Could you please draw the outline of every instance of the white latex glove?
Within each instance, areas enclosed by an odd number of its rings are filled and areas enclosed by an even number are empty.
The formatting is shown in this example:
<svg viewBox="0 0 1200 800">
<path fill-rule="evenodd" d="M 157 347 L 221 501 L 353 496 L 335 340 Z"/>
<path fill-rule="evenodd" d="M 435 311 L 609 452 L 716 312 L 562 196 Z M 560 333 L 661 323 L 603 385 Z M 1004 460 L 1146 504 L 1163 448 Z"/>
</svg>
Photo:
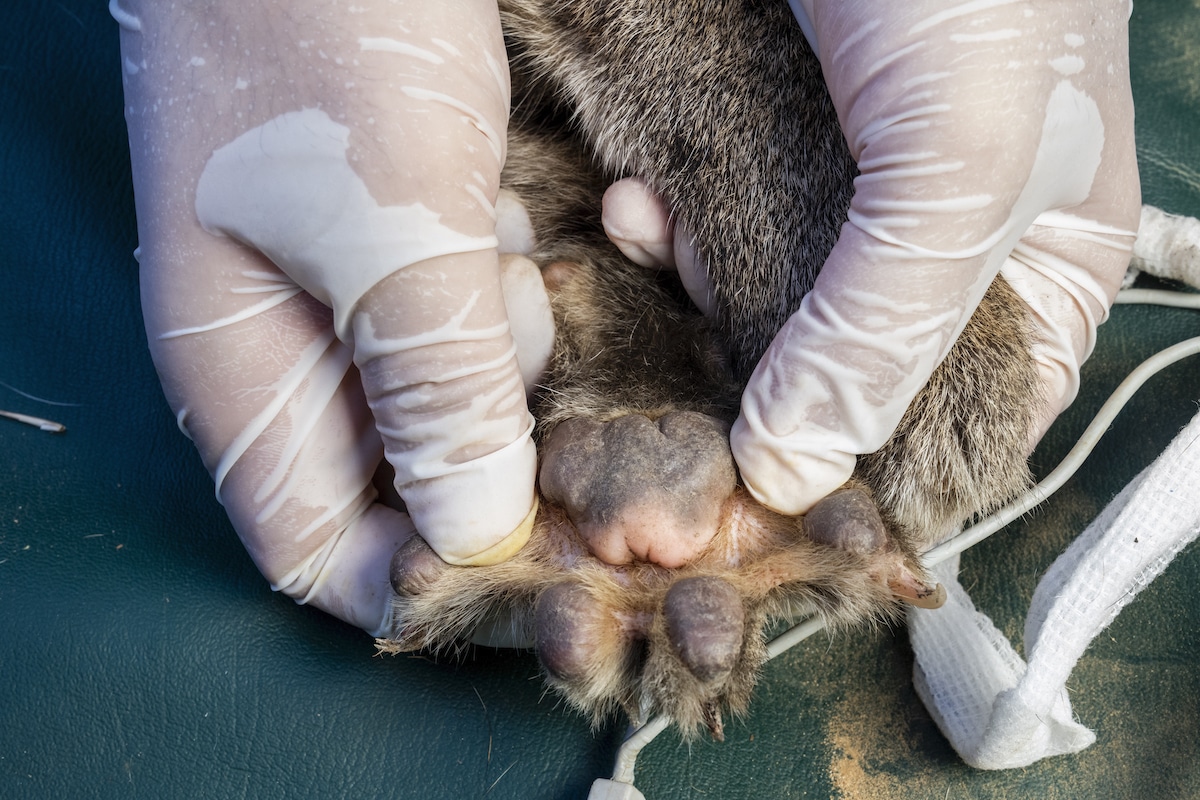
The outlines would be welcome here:
<svg viewBox="0 0 1200 800">
<path fill-rule="evenodd" d="M 1036 354 L 1046 390 L 1048 424 L 1076 395 L 1079 366 L 1093 348 L 1096 325 L 1104 320 L 1128 263 L 1140 206 L 1127 52 L 1128 2 L 1083 3 L 1066 0 L 961 3 L 936 0 L 886 4 L 801 0 L 823 70 L 844 133 L 860 169 L 848 220 L 813 289 L 762 359 L 748 387 L 732 437 L 735 456 L 751 491 L 764 503 L 786 513 L 801 513 L 850 476 L 856 457 L 883 445 L 913 398 L 948 351 L 996 274 L 1002 271 L 1033 311 L 1044 341 Z"/>
<path fill-rule="evenodd" d="M 307 0 L 170 4 L 148 0 L 113 0 L 109 8 L 119 23 L 139 229 L 142 297 L 149 342 L 168 400 L 216 481 L 217 493 L 250 554 L 273 587 L 375 633 L 388 634 L 388 569 L 392 553 L 416 528 L 443 558 L 457 564 L 492 563 L 507 558 L 527 540 L 533 517 L 535 461 L 532 428 L 501 291 L 495 220 L 499 173 L 504 159 L 509 81 L 495 0 L 447 0 L 443 2 L 364 0 L 348 6 Z M 412 519 L 377 502 L 372 479 L 385 453 Z M 544 295 L 527 312 L 548 320 Z"/>
<path fill-rule="evenodd" d="M 996 274 L 1002 272 L 1031 309 L 1042 336 L 1035 353 L 1045 386 L 1045 416 L 1030 446 L 1076 395 L 1079 365 L 1088 357 L 1129 261 L 1140 205 L 1127 55 L 1128 2 L 1081 3 L 1064 0 L 961 2 L 930 0 L 885 4 L 838 0 L 793 0 L 792 5 L 817 51 L 847 141 L 861 171 L 846 224 L 814 287 L 760 362 L 744 394 L 730 441 L 744 481 L 756 499 L 785 514 L 801 514 L 848 478 L 858 456 L 884 445 L 906 408 L 948 351 Z M 612 237 L 637 256 L 631 242 L 646 242 L 647 260 L 669 263 L 688 259 L 670 247 L 681 238 L 653 214 L 636 219 L 636 182 L 611 189 L 605 211 Z M 704 274 L 693 264 L 681 268 L 688 275 Z"/>
</svg>

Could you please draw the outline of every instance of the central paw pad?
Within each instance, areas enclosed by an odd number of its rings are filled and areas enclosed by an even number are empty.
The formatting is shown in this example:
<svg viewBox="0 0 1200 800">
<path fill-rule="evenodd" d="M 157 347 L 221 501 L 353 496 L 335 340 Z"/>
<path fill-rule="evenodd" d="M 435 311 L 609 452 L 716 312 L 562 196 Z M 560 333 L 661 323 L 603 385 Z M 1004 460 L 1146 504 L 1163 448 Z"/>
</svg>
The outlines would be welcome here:
<svg viewBox="0 0 1200 800">
<path fill-rule="evenodd" d="M 639 560 L 676 568 L 696 558 L 716 535 L 722 507 L 736 486 L 736 473 L 729 448 L 727 425 L 711 417 L 687 411 L 669 413 L 654 420 L 636 413 L 605 422 L 577 418 L 557 426 L 543 450 L 540 486 L 545 498 L 562 506 L 591 551 L 600 559 L 615 566 Z"/>
</svg>

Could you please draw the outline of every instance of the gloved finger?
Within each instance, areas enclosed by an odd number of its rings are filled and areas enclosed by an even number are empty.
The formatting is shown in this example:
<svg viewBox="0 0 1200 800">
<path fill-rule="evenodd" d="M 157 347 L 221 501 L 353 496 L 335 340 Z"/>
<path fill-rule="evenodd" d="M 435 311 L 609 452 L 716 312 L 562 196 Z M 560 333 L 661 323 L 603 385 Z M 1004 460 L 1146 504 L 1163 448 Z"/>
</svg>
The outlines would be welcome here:
<svg viewBox="0 0 1200 800">
<path fill-rule="evenodd" d="M 141 254 L 149 343 L 166 395 L 183 431 L 192 438 L 215 481 L 217 495 L 254 562 L 275 589 L 369 631 L 387 634 L 391 604 L 387 570 L 392 554 L 414 531 L 406 516 L 377 502 L 371 479 L 382 458 L 382 443 L 375 429 L 349 349 L 334 337 L 330 311 L 298 288 L 264 259 L 228 240 L 218 240 L 196 229 L 194 238 L 172 243 L 187 246 L 193 268 L 186 272 L 155 268 L 162 247 L 144 247 Z M 206 309 L 189 309 L 189 299 L 217 297 L 231 302 L 219 316 Z"/>
<path fill-rule="evenodd" d="M 441 4 L 373 4 L 357 14 L 325 20 L 328 9 L 305 7 L 303 35 L 312 35 L 339 80 L 336 118 L 327 108 L 324 83 L 280 113 L 218 147 L 205 164 L 196 189 L 196 213 L 207 230 L 239 240 L 263 252 L 305 290 L 332 308 L 338 339 L 351 344 L 398 488 L 419 530 L 441 556 L 454 563 L 501 560 L 522 544 L 531 522 L 535 460 L 532 430 L 502 297 L 495 227 L 499 172 L 503 159 L 509 88 L 496 6 L 482 0 Z"/>
<path fill-rule="evenodd" d="M 667 202 L 639 178 L 628 178 L 615 182 L 606 192 L 603 199 L 602 222 L 607 235 L 626 257 L 641 266 L 673 269 L 678 272 L 682 285 L 696 307 L 707 316 L 715 315 L 715 300 L 710 277 L 697 251 L 694 240 L 684 224 L 675 218 Z"/>
<path fill-rule="evenodd" d="M 498 243 L 498 252 L 504 254 L 529 256 L 536 247 L 535 234 L 528 211 L 518 196 L 509 189 L 501 189 L 498 194 L 496 206 L 496 232 Z"/>
<path fill-rule="evenodd" d="M 349 162 L 371 161 L 387 138 L 384 109 L 369 117 L 373 89 L 388 94 L 404 71 L 380 62 L 366 75 L 357 52 L 410 54 L 417 62 L 440 58 L 389 36 L 360 36 L 345 25 L 324 25 L 320 15 L 343 13 L 320 4 L 293 4 L 283 17 L 260 5 L 229 2 L 193 7 L 123 0 L 112 7 L 119 23 L 140 243 L 143 306 L 150 345 L 168 399 L 216 480 L 219 496 L 252 556 L 273 586 L 369 630 L 387 632 L 387 568 L 393 551 L 413 532 L 410 519 L 373 501 L 372 477 L 384 451 L 348 348 L 335 338 L 332 313 L 254 250 L 201 229 L 196 210 L 196 186 L 211 153 L 282 114 L 323 106 L 333 115 L 360 123 L 345 152 Z M 396 182 L 386 169 L 362 170 L 371 198 L 384 196 Z M 366 20 L 371 12 L 395 8 L 364 2 L 347 19 Z M 403 20 L 396 16 L 375 32 L 403 34 Z M 354 51 L 331 55 L 339 41 Z M 450 56 L 457 48 L 447 39 L 440 47 Z M 355 80 L 365 79 L 366 92 L 353 91 Z M 503 75 L 496 71 L 490 85 L 500 86 Z M 352 258 L 339 268 L 353 270 Z"/>
<path fill-rule="evenodd" d="M 814 2 L 811 15 L 826 79 L 860 172 L 846 227 L 809 295 L 761 360 L 743 397 L 742 412 L 731 434 L 734 453 L 749 490 L 761 501 L 780 512 L 798 515 L 849 477 L 857 456 L 882 447 L 911 401 L 949 349 L 998 272 L 1032 226 L 1084 229 L 1057 219 L 1082 217 L 1104 236 L 1127 237 L 1138 190 L 1132 165 L 1132 124 L 1124 9 L 1111 9 L 1082 21 L 1076 4 L 1040 4 L 1034 13 L 1024 4 L 970 4 L 948 11 L 940 2 L 893 5 L 884 16 L 866 16 L 859 5 Z M 1060 263 L 1098 299 L 1108 292 L 1078 261 Z M 1110 261 L 1096 269 L 1108 276 Z"/>
<path fill-rule="evenodd" d="M 197 228 L 187 250 L 196 260 L 187 273 L 153 268 L 154 248 L 144 248 L 141 255 L 148 336 L 164 389 L 183 429 L 196 444 L 215 481 L 217 494 L 253 560 L 274 589 L 324 610 L 375 635 L 391 635 L 388 566 L 395 551 L 415 532 L 410 517 L 378 502 L 372 480 L 384 455 L 351 353 L 333 334 L 331 313 L 259 255 L 226 239 L 215 239 Z M 224 299 L 225 314 L 190 310 L 187 299 L 216 297 Z"/>
<path fill-rule="evenodd" d="M 1027 306 L 1037 332 L 1032 352 L 1042 381 L 1043 406 L 1038 426 L 1029 434 L 1031 451 L 1056 417 L 1072 403 L 1078 392 L 1080 368 L 1095 347 L 1097 326 L 1105 321 L 1130 261 L 1137 224 L 1137 210 L 1130 206 L 1121 228 L 1106 228 L 1097 224 L 1093 212 L 1045 215 L 1024 235 L 1000 271 Z M 1131 169 L 1130 185 L 1137 186 L 1136 168 Z"/>
</svg>

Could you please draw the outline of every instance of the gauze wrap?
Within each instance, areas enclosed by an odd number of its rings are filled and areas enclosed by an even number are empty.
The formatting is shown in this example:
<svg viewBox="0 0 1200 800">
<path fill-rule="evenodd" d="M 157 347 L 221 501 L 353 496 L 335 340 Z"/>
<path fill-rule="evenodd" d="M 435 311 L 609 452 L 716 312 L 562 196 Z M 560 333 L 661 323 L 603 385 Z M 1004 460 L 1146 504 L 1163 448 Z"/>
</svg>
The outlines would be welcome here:
<svg viewBox="0 0 1200 800">
<path fill-rule="evenodd" d="M 910 636 L 916 656 L 913 681 L 921 698 L 957 752 L 972 766 L 987 769 L 1019 768 L 1049 756 L 1077 752 L 1094 742 L 1095 734 L 1074 720 L 1065 684 L 1090 642 L 1168 565 L 1175 555 L 1200 534 L 1200 415 L 1196 416 L 1152 465 L 1135 478 L 1053 564 L 1037 587 L 1025 622 L 1025 663 L 987 617 L 976 610 L 956 579 L 957 562 L 939 565 L 934 576 L 949 589 L 947 606 L 934 611 L 911 609 L 909 616 Z"/>
<path fill-rule="evenodd" d="M 197 9 L 133 0 L 113 0 L 113 14 L 119 23 L 139 227 L 143 305 L 150 346 L 169 402 L 216 480 L 217 492 L 246 547 L 272 586 L 373 632 L 389 632 L 387 570 L 392 553 L 416 528 L 445 560 L 463 564 L 502 561 L 524 543 L 533 518 L 535 457 L 524 387 L 501 290 L 496 215 L 509 100 L 508 75 L 495 2 L 464 0 L 433 4 L 371 0 L 346 6 L 303 0 L 287 4 L 287 11 L 227 1 Z M 517 275 L 517 315 L 544 352 L 550 318 L 543 291 Z M 373 479 L 385 455 L 411 518 L 377 502 Z M 525 373 L 536 380 L 539 364 L 527 363 Z M 527 274 L 528 261 L 508 265 Z"/>
<path fill-rule="evenodd" d="M 1157 460 L 1134 478 L 1054 563 L 1037 585 L 1026 620 L 1024 640 L 1028 663 L 1019 656 L 987 616 L 977 611 L 957 580 L 957 558 L 935 568 L 936 577 L 948 589 L 948 602 L 936 612 L 914 609 L 909 612 L 909 631 L 915 655 L 914 684 L 921 698 L 953 746 L 969 765 L 989 769 L 1023 767 L 1048 756 L 1078 752 L 1092 743 L 1096 736 L 1073 718 L 1066 686 L 1070 673 L 1091 642 L 1200 532 L 1200 418 L 1197 414 Z M 1143 209 L 1131 274 L 1140 270 L 1200 287 L 1200 224 L 1194 219 L 1174 216 L 1148 206 Z"/>
</svg>

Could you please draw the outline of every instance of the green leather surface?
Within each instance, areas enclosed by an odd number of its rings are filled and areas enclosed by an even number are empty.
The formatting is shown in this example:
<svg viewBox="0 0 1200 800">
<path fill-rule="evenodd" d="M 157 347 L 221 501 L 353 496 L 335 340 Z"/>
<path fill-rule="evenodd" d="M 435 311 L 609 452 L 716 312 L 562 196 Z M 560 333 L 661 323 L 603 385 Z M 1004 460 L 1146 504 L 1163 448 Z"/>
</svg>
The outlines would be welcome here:
<svg viewBox="0 0 1200 800">
<path fill-rule="evenodd" d="M 272 593 L 253 567 L 213 497 L 211 482 L 165 406 L 148 357 L 138 303 L 134 219 L 123 121 L 117 31 L 101 1 L 6 3 L 0 27 L 0 381 L 25 393 L 71 405 L 50 407 L 0 385 L 0 408 L 56 418 L 69 428 L 57 436 L 0 419 L 0 797 L 239 797 L 568 798 L 584 796 L 593 778 L 609 775 L 621 725 L 595 731 L 542 694 L 532 656 L 483 650 L 464 663 L 376 657 L 369 637 Z M 1189 549 L 1091 647 L 1070 682 L 1076 715 L 1099 735 L 1092 749 L 1016 771 L 983 774 L 960 764 L 909 687 L 911 660 L 903 635 L 888 631 L 819 636 L 768 666 L 750 716 L 727 726 L 727 743 L 686 746 L 668 732 L 639 759 L 638 784 L 648 797 L 1049 798 L 1200 797 L 1200 550 Z M 967 554 L 963 585 L 1015 642 L 1037 579 L 1061 549 L 1197 410 L 1200 365 L 1185 362 L 1153 381 L 1118 421 L 1081 474 L 1041 510 Z M 1200 4 L 1193 0 L 1138 0 L 1133 22 L 1139 142 L 1146 199 L 1178 212 L 1200 215 Z M 1157 348 L 1200 332 L 1197 312 L 1118 307 L 1085 371 L 1083 395 L 1035 454 L 1039 470 L 1052 466 L 1126 371 Z"/>
</svg>

